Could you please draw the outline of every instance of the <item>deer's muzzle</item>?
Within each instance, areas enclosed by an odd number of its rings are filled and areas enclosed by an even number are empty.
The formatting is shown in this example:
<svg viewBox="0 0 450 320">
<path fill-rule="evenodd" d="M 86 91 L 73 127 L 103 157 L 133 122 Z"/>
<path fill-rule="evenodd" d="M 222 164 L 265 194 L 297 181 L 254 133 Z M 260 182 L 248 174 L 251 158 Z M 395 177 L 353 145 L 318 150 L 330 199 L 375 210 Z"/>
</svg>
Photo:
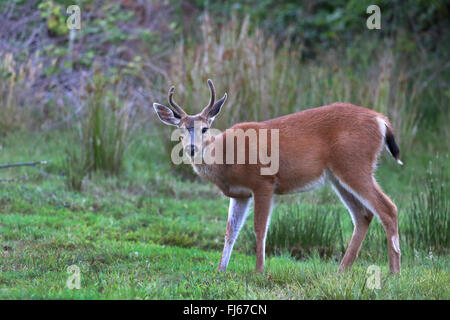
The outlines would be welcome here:
<svg viewBox="0 0 450 320">
<path fill-rule="evenodd" d="M 192 157 L 194 157 L 194 156 L 198 151 L 198 147 L 192 144 L 185 146 L 185 153 L 186 153 Z"/>
</svg>

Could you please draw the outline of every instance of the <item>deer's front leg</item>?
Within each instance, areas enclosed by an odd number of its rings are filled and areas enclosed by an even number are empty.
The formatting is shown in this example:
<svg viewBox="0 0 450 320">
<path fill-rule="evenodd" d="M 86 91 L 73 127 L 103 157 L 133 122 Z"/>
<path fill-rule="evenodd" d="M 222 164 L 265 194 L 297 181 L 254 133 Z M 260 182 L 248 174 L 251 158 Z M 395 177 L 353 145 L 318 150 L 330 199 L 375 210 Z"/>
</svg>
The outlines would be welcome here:
<svg viewBox="0 0 450 320">
<path fill-rule="evenodd" d="M 273 202 L 273 187 L 271 186 L 268 188 L 262 189 L 254 193 L 254 225 L 256 240 L 256 266 L 255 270 L 262 273 L 264 271 L 265 257 L 265 242 L 271 214 Z"/>
<path fill-rule="evenodd" d="M 226 227 L 225 242 L 221 260 L 219 265 L 218 270 L 225 271 L 227 268 L 228 264 L 234 244 L 236 240 L 244 222 L 248 214 L 250 203 L 252 198 L 230 198 L 230 202 L 229 209 L 227 225 Z"/>
</svg>

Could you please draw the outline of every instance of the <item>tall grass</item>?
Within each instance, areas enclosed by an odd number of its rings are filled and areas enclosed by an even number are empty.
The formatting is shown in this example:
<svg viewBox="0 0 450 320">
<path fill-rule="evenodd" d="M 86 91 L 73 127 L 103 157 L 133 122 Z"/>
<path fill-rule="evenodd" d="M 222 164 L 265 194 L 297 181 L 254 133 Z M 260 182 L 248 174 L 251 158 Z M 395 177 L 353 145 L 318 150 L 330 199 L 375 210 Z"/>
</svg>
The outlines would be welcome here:
<svg viewBox="0 0 450 320">
<path fill-rule="evenodd" d="M 234 17 L 220 28 L 215 27 L 209 16 L 205 15 L 200 23 L 201 39 L 198 44 L 185 46 L 183 41 L 170 56 L 170 82 L 177 87 L 176 98 L 188 113 L 196 113 L 207 104 L 209 94 L 206 79 L 213 78 L 218 94 L 228 92 L 228 99 L 221 114 L 216 120 L 215 126 L 220 129 L 225 129 L 237 122 L 246 121 L 259 121 L 305 109 L 338 102 L 347 102 L 376 110 L 388 116 L 393 124 L 401 150 L 405 153 L 410 151 L 417 133 L 419 120 L 423 109 L 427 108 L 425 94 L 427 90 L 427 74 L 438 65 L 420 67 L 411 70 L 402 53 L 397 53 L 393 41 L 378 41 L 367 43 L 363 46 L 342 48 L 325 52 L 314 60 L 302 59 L 302 47 L 286 42 L 278 46 L 273 38 L 267 37 L 258 29 L 250 29 L 248 19 L 240 22 Z M 427 60 L 427 56 L 415 58 L 415 65 Z M 442 90 L 435 90 L 437 96 L 446 95 Z"/>
<path fill-rule="evenodd" d="M 111 80 L 97 70 L 91 82 L 87 85 L 86 90 L 84 111 L 78 123 L 74 127 L 75 143 L 67 148 L 67 175 L 69 187 L 80 190 L 81 182 L 86 174 L 92 171 L 100 171 L 106 174 L 113 175 L 119 174 L 123 167 L 124 153 L 132 138 L 132 134 L 140 123 L 133 115 L 132 104 L 121 95 L 118 78 Z"/>
<path fill-rule="evenodd" d="M 216 127 L 223 129 L 236 122 L 247 120 L 258 120 L 267 119 L 293 110 L 299 103 L 298 90 L 298 85 L 300 81 L 301 59 L 301 50 L 293 50 L 287 41 L 280 49 L 276 47 L 275 39 L 265 37 L 260 30 L 250 31 L 248 17 L 241 23 L 234 17 L 219 29 L 215 29 L 209 16 L 205 15 L 200 26 L 202 37 L 201 42 L 195 46 L 184 46 L 183 42 L 171 56 L 171 67 L 169 75 L 171 80 L 177 87 L 177 98 L 182 106 L 186 107 L 188 113 L 195 113 L 205 106 L 208 100 L 209 93 L 206 81 L 209 77 L 214 81 L 218 95 L 228 92 L 228 99 L 220 116 L 216 120 Z"/>
<path fill-rule="evenodd" d="M 78 139 L 76 135 L 72 137 L 72 143 L 65 149 L 66 161 L 64 167 L 66 175 L 66 182 L 67 186 L 70 190 L 74 190 L 78 191 L 82 190 L 83 180 L 90 170 L 91 166 L 87 150 L 83 148 Z"/>
<path fill-rule="evenodd" d="M 288 254 L 300 259 L 312 254 L 317 253 L 323 257 L 330 257 L 334 254 L 338 254 L 343 251 L 344 247 L 340 216 L 336 209 L 326 206 L 315 206 L 301 205 L 297 203 L 291 204 L 281 204 L 274 209 L 267 235 L 266 242 L 266 252 L 270 254 Z M 256 246 L 254 233 L 252 228 L 247 224 L 243 231 L 243 237 L 247 251 L 254 252 Z"/>
<path fill-rule="evenodd" d="M 437 253 L 450 253 L 450 208 L 448 182 L 448 177 L 444 167 L 433 167 L 431 162 L 427 171 L 423 182 L 417 185 L 415 193 L 412 196 L 412 201 L 410 209 L 406 212 L 406 216 L 403 224 L 404 228 L 403 233 L 405 234 L 406 240 L 409 246 L 414 249 L 425 249 Z"/>
<path fill-rule="evenodd" d="M 102 170 L 111 174 L 118 174 L 122 167 L 124 151 L 129 142 L 132 125 L 129 120 L 131 115 L 131 106 L 120 99 L 120 93 L 112 91 L 107 87 L 108 83 L 105 77 L 98 73 L 94 75 L 93 83 L 87 89 L 89 93 L 87 101 L 87 117 L 84 126 L 84 140 L 87 149 L 91 155 L 92 170 Z"/>
<path fill-rule="evenodd" d="M 4 53 L 0 55 L 0 134 L 4 135 L 14 130 L 26 128 L 30 125 L 33 111 L 33 107 L 30 102 L 31 98 L 27 93 L 31 87 L 35 84 L 38 73 L 42 66 L 35 66 L 31 57 L 26 63 L 22 63 L 16 59 L 12 53 Z"/>
</svg>

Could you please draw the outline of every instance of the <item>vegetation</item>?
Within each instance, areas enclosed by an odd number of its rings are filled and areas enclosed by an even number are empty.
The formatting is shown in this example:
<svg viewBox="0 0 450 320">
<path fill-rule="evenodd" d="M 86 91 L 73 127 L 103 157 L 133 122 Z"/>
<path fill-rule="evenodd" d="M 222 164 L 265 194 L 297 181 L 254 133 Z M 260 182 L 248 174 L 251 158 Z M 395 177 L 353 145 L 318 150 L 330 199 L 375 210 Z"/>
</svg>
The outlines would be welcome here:
<svg viewBox="0 0 450 320">
<path fill-rule="evenodd" d="M 430 166 L 426 173 L 425 180 L 420 186 L 414 194 L 412 204 L 407 216 L 407 228 L 404 229 L 410 246 L 416 248 L 423 248 L 433 252 L 439 252 L 446 251 L 447 255 L 450 247 L 450 236 L 449 231 L 450 215 L 448 196 L 449 192 L 448 185 L 444 182 L 448 181 L 446 176 L 447 172 L 442 167 L 434 168 L 430 162 Z M 437 169 L 437 173 L 432 171 Z"/>
<path fill-rule="evenodd" d="M 73 144 L 66 148 L 67 156 L 67 168 L 68 186 L 77 190 L 81 190 L 83 177 L 88 173 L 92 171 L 101 171 L 107 174 L 117 175 L 122 170 L 124 153 L 130 141 L 134 129 L 139 122 L 138 119 L 133 118 L 133 111 L 130 103 L 122 100 L 120 89 L 117 85 L 119 78 L 115 77 L 109 80 L 103 75 L 97 71 L 94 75 L 93 79 L 87 86 L 86 91 L 84 112 L 81 115 L 78 127 L 74 127 L 76 132 L 78 128 L 79 133 Z M 109 86 L 117 87 L 110 91 Z"/>
<path fill-rule="evenodd" d="M 168 1 L 160 2 L 79 0 L 82 11 L 82 29 L 72 32 L 66 28 L 66 0 L 1 1 L 0 7 L 0 163 L 47 160 L 49 165 L 2 169 L 0 173 L 0 298 L 11 299 L 73 298 L 170 299 L 450 299 L 449 225 L 450 221 L 448 180 L 450 71 L 448 43 L 443 39 L 449 19 L 448 6 L 440 2 L 408 1 L 393 5 L 385 1 L 376 1 L 382 12 L 382 31 L 365 29 L 367 3 L 359 1 L 308 2 L 287 1 Z M 402 275 L 389 276 L 386 237 L 379 221 L 374 220 L 352 272 L 335 274 L 353 230 L 350 217 L 330 187 L 304 194 L 277 198 L 268 234 L 266 271 L 263 275 L 253 274 L 255 241 L 251 214 L 237 242 L 227 274 L 215 272 L 222 248 L 228 202 L 213 185 L 198 180 L 188 165 L 174 166 L 170 161 L 171 142 L 168 127 L 160 125 L 153 112 L 152 102 L 166 103 L 168 86 L 176 85 L 175 100 L 189 112 L 198 112 L 208 101 L 207 78 L 212 78 L 219 93 L 228 92 L 228 100 L 216 122 L 220 130 L 240 121 L 262 120 L 337 101 L 346 101 L 380 111 L 392 119 L 405 167 L 400 167 L 388 156 L 381 156 L 376 178 L 399 208 L 399 224 L 402 253 Z M 367 267 L 374 264 L 382 267 L 382 289 L 373 290 L 366 287 Z M 68 266 L 77 265 L 81 272 L 81 290 L 67 289 Z"/>
<path fill-rule="evenodd" d="M 337 209 L 333 206 L 302 205 L 296 202 L 278 206 L 274 211 L 274 215 L 271 219 L 271 226 L 268 232 L 266 243 L 266 250 L 270 253 L 291 255 L 300 259 L 316 253 L 320 256 L 326 258 L 344 248 L 341 225 L 340 224 L 340 216 L 345 212 L 332 211 Z M 253 244 L 248 251 L 249 253 L 256 250 L 256 244 L 253 230 L 247 225 L 244 235 L 246 245 Z"/>
</svg>

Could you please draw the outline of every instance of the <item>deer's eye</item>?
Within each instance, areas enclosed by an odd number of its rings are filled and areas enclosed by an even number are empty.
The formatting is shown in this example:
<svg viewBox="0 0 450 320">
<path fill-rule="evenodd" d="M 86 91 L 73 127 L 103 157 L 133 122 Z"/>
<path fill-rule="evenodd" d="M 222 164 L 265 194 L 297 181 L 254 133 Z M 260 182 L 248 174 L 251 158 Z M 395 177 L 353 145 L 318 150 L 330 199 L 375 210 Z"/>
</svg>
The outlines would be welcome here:
<svg viewBox="0 0 450 320">
<path fill-rule="evenodd" d="M 208 129 L 209 128 L 206 127 L 202 128 L 202 134 L 206 133 Z"/>
</svg>

